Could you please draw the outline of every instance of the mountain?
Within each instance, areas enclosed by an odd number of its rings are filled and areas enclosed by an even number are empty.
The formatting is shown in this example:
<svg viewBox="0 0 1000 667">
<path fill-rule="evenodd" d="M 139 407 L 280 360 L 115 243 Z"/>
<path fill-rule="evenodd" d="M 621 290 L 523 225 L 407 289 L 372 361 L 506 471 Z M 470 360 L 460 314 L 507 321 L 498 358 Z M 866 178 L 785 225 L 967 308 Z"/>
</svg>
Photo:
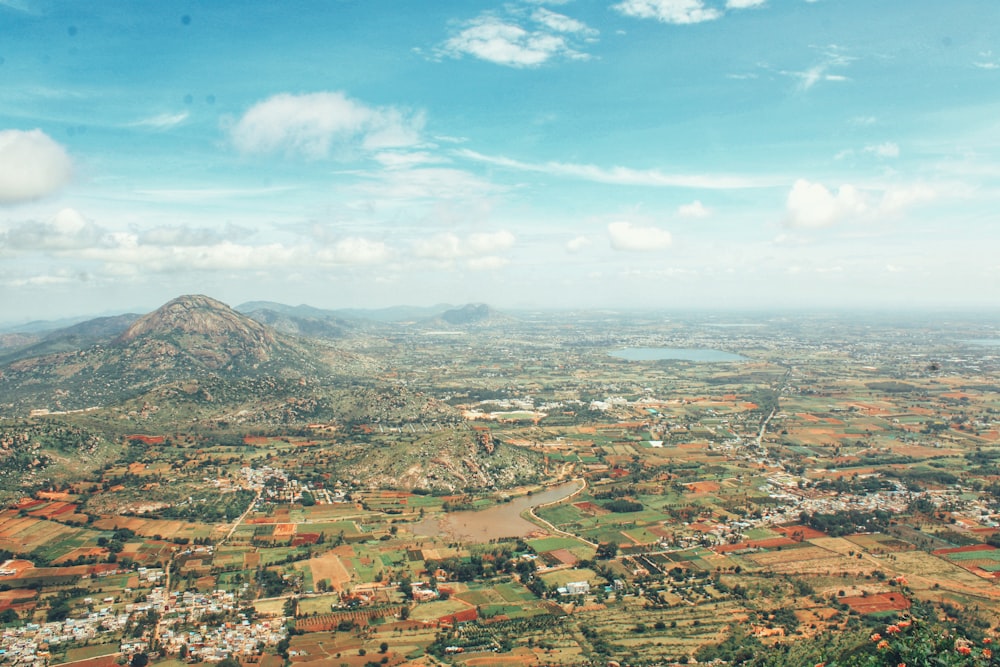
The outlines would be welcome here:
<svg viewBox="0 0 1000 667">
<path fill-rule="evenodd" d="M 321 309 L 306 305 L 292 306 L 266 301 L 253 301 L 236 307 L 237 311 L 262 324 L 266 325 L 283 334 L 295 336 L 328 339 L 342 339 L 353 327 L 333 311 Z"/>
<path fill-rule="evenodd" d="M 129 362 L 141 368 L 172 368 L 187 366 L 217 371 L 223 369 L 250 368 L 272 359 L 279 344 L 272 329 L 238 313 L 221 302 L 201 295 L 179 297 L 133 323 L 115 342 L 115 346 L 125 355 Z"/>
<path fill-rule="evenodd" d="M 333 312 L 344 318 L 359 320 L 368 320 L 385 323 L 410 321 L 433 318 L 452 308 L 450 304 L 439 304 L 425 307 L 417 306 L 396 306 L 378 309 L 339 309 Z"/>
<path fill-rule="evenodd" d="M 254 378 L 269 378 L 268 386 L 281 382 L 356 373 L 371 361 L 348 353 L 285 336 L 207 296 L 182 296 L 139 318 L 118 335 L 101 338 L 88 347 L 15 360 L 0 367 L 0 396 L 10 403 L 0 404 L 1 411 L 23 412 L 41 408 L 64 410 L 119 404 L 170 383 L 180 381 L 210 381 L 220 387 L 214 396 L 227 396 L 238 402 L 246 391 L 234 388 L 238 383 L 255 387 Z"/>
<path fill-rule="evenodd" d="M 8 334 L 2 337 L 10 344 L 0 344 L 0 349 L 7 348 L 0 356 L 0 363 L 64 352 L 85 349 L 105 338 L 119 335 L 141 316 L 135 314 L 124 314 L 115 316 L 101 317 L 88 320 L 43 334 Z"/>
</svg>

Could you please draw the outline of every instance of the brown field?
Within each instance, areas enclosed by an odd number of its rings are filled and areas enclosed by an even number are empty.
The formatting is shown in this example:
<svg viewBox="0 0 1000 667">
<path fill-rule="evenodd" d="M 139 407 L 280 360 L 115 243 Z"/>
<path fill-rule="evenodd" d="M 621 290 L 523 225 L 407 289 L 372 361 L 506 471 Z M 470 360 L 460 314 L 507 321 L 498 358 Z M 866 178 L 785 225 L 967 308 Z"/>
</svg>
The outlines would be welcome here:
<svg viewBox="0 0 1000 667">
<path fill-rule="evenodd" d="M 692 493 L 699 494 L 713 493 L 719 491 L 720 485 L 716 482 L 707 481 L 703 482 L 695 482 L 687 485 L 687 487 Z"/>
<path fill-rule="evenodd" d="M 117 663 L 117 659 L 120 653 L 115 653 L 104 656 L 64 663 L 53 663 L 56 664 L 67 665 L 73 667 L 115 667 Z"/>
<path fill-rule="evenodd" d="M 872 568 L 872 563 L 851 558 L 819 547 L 805 547 L 798 549 L 755 553 L 744 557 L 774 573 L 796 575 L 806 574 L 819 575 L 838 575 L 844 572 L 854 575 L 868 574 Z"/>
<path fill-rule="evenodd" d="M 288 537 L 294 535 L 296 531 L 296 524 L 284 523 L 282 524 L 275 524 L 273 531 L 273 536 L 277 538 L 280 537 Z"/>
<path fill-rule="evenodd" d="M 481 654 L 475 655 L 471 655 L 467 658 L 460 660 L 460 662 L 471 667 L 497 667 L 520 666 L 528 666 L 538 664 L 538 658 L 530 649 L 522 648 L 516 648 L 512 652 L 505 655 L 489 654 L 485 655 Z"/>
<path fill-rule="evenodd" d="M 894 553 L 894 567 L 905 573 L 911 588 L 917 590 L 934 591 L 935 584 L 941 589 L 996 599 L 1000 598 L 1000 590 L 992 583 L 950 562 L 922 551 L 914 551 Z"/>
<path fill-rule="evenodd" d="M 862 614 L 867 614 L 891 611 L 898 611 L 909 609 L 911 605 L 909 600 L 901 593 L 878 593 L 865 596 L 841 597 L 838 601 L 848 605 L 855 611 Z"/>
<path fill-rule="evenodd" d="M 343 592 L 347 587 L 351 580 L 351 576 L 341 560 L 337 555 L 331 552 L 327 552 L 318 558 L 313 558 L 307 561 L 312 573 L 313 581 L 316 582 L 325 579 L 329 581 L 332 588 L 339 592 Z"/>
<path fill-rule="evenodd" d="M 0 591 L 0 610 L 8 608 L 16 602 L 35 600 L 38 596 L 38 591 L 33 589 L 11 589 L 4 591 Z"/>
<path fill-rule="evenodd" d="M 68 492 L 48 491 L 40 491 L 35 494 L 39 499 L 58 501 L 65 501 L 69 500 L 71 496 Z"/>
<path fill-rule="evenodd" d="M 793 535 L 799 535 L 804 540 L 811 540 L 826 537 L 824 533 L 806 526 L 800 525 L 795 525 L 791 526 L 773 526 L 772 530 L 790 537 Z"/>
</svg>

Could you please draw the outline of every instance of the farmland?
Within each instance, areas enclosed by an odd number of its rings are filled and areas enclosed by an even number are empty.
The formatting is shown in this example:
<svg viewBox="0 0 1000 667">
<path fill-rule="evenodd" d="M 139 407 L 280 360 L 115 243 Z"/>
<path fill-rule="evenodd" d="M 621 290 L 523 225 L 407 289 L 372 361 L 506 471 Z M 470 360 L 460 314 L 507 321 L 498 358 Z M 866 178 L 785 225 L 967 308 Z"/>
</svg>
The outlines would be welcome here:
<svg viewBox="0 0 1000 667">
<path fill-rule="evenodd" d="M 1000 359 L 950 330 L 911 322 L 874 327 L 836 318 L 794 327 L 780 317 L 722 327 L 692 319 L 638 318 L 611 326 L 601 318 L 576 317 L 571 334 L 562 324 L 531 321 L 449 337 L 427 337 L 403 329 L 381 338 L 343 342 L 385 356 L 382 381 L 403 388 L 437 411 L 388 421 L 337 418 L 349 408 L 332 400 L 324 420 L 243 425 L 180 420 L 156 431 L 140 416 L 112 409 L 2 420 L 4 442 L 25 444 L 39 462 L 31 475 L 5 487 L 7 502 L 0 514 L 0 548 L 4 553 L 0 609 L 15 640 L 55 665 L 90 656 L 83 648 L 98 645 L 167 664 L 236 658 L 248 664 L 271 659 L 313 665 L 417 664 L 496 665 L 656 664 L 704 658 L 745 636 L 764 650 L 835 633 L 846 637 L 889 619 L 931 613 L 989 636 L 1000 626 L 1000 490 L 1000 387 L 994 384 Z M 46 456 L 64 456 L 46 433 L 94 433 L 95 459 L 69 476 L 42 464 Z M 607 353 L 624 347 L 707 348 L 739 353 L 744 361 L 624 360 Z M 989 339 L 992 325 L 970 322 L 961 327 Z M 447 477 L 419 468 L 425 460 L 436 460 Z"/>
</svg>

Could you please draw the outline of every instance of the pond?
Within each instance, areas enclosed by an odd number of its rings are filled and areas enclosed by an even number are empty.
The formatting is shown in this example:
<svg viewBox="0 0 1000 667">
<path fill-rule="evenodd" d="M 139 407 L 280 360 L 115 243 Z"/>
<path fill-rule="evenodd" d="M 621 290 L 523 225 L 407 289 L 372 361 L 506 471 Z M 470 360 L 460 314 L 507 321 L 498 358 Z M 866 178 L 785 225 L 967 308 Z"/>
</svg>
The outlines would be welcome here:
<svg viewBox="0 0 1000 667">
<path fill-rule="evenodd" d="M 525 537 L 542 530 L 539 526 L 524 519 L 520 515 L 524 510 L 565 499 L 583 488 L 583 482 L 573 481 L 527 496 L 521 496 L 487 509 L 476 511 L 459 511 L 424 519 L 413 526 L 413 532 L 417 535 L 454 538 L 460 541 L 483 543 L 496 539 L 508 537 Z"/>
</svg>

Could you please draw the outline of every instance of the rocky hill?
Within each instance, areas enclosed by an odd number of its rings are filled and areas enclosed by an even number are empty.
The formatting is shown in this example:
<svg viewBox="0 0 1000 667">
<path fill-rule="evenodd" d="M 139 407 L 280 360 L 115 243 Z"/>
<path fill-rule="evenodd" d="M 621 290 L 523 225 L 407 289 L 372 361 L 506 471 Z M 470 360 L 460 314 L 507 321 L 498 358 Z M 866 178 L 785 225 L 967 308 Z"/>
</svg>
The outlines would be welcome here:
<svg viewBox="0 0 1000 667">
<path fill-rule="evenodd" d="M 136 320 L 119 336 L 102 338 L 88 347 L 21 359 L 0 366 L 0 414 L 22 414 L 32 409 L 67 410 L 116 405 L 171 382 L 209 380 L 226 383 L 244 383 L 255 378 L 269 378 L 269 382 L 283 382 L 361 372 L 370 365 L 370 360 L 296 339 L 291 339 L 211 298 L 204 296 L 183 296 Z"/>
</svg>

